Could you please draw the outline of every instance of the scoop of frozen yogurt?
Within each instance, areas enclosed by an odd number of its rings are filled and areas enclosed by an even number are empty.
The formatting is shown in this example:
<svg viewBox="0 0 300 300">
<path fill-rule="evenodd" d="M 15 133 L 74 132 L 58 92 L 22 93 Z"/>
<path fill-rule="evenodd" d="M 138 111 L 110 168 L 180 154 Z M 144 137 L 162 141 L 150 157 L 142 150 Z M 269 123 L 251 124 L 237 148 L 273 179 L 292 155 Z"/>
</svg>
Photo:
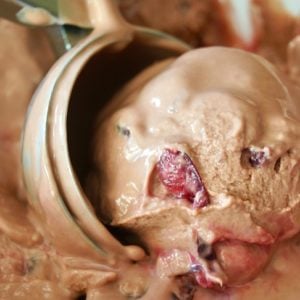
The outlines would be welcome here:
<svg viewBox="0 0 300 300">
<path fill-rule="evenodd" d="M 300 163 L 300 114 L 299 91 L 288 78 L 263 58 L 241 50 L 217 47 L 191 51 L 163 67 L 163 71 L 139 85 L 135 83 L 126 87 L 112 100 L 111 105 L 100 117 L 95 137 L 96 145 L 94 155 L 96 170 L 91 176 L 89 183 L 100 212 L 104 219 L 112 225 L 127 229 L 137 235 L 150 254 L 156 257 L 156 272 L 165 277 L 193 274 L 197 283 L 204 287 L 241 284 L 255 278 L 267 264 L 277 242 L 294 236 L 300 230 Z"/>
</svg>

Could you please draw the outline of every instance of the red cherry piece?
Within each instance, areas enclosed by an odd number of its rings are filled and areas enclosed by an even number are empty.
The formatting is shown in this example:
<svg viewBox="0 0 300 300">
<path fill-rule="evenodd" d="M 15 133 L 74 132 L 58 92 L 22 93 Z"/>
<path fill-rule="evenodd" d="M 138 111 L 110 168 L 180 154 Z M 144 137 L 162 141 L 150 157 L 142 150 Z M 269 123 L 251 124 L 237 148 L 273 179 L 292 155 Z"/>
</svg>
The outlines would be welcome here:
<svg viewBox="0 0 300 300">
<path fill-rule="evenodd" d="M 227 241 L 222 241 L 215 244 L 215 249 L 218 260 L 222 268 L 228 277 L 229 284 L 242 284 L 254 279 L 264 268 L 269 260 L 271 248 L 263 245 L 246 243 L 239 241 L 229 240 Z"/>
<path fill-rule="evenodd" d="M 204 288 L 212 288 L 214 285 L 214 283 L 207 278 L 204 272 L 205 271 L 200 271 L 197 273 L 195 273 L 195 278 L 199 286 L 200 286 Z"/>
<path fill-rule="evenodd" d="M 178 150 L 165 149 L 162 154 L 158 163 L 157 162 L 157 166 L 158 175 L 160 180 L 166 188 L 169 194 L 179 199 L 185 199 L 191 202 L 195 208 L 200 208 L 208 205 L 209 201 L 208 193 L 207 192 L 196 168 L 189 156 L 185 153 Z"/>
<path fill-rule="evenodd" d="M 190 271 L 194 276 L 196 283 L 200 286 L 204 288 L 211 288 L 215 286 L 216 284 L 216 283 L 209 279 L 209 278 L 206 273 L 206 271 L 201 263 L 198 263 L 197 261 L 193 261 L 195 262 L 191 265 Z"/>
</svg>

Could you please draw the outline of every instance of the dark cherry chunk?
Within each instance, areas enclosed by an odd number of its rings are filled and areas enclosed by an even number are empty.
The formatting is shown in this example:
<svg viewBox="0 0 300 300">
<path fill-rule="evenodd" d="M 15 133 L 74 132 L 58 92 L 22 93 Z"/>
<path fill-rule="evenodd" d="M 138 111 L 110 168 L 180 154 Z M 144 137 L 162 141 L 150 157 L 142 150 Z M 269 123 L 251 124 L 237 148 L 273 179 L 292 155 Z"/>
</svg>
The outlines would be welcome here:
<svg viewBox="0 0 300 300">
<path fill-rule="evenodd" d="M 188 155 L 178 150 L 165 149 L 162 154 L 159 161 L 156 166 L 158 174 L 159 179 L 165 187 L 170 195 L 176 198 L 181 199 L 185 199 L 191 202 L 195 208 L 200 208 L 205 206 L 209 204 L 209 199 L 207 191 L 194 164 Z"/>
<path fill-rule="evenodd" d="M 241 159 L 243 164 L 250 164 L 250 166 L 256 168 L 261 166 L 265 164 L 268 158 L 266 152 L 263 150 L 257 150 L 249 148 L 245 148 L 242 152 L 242 157 Z"/>
<path fill-rule="evenodd" d="M 173 294 L 173 299 L 186 300 L 193 300 L 194 296 L 195 293 L 198 287 L 197 281 L 193 275 L 194 274 L 185 274 L 187 275 L 178 276 L 176 279 L 177 284 L 178 288 L 179 289 L 178 294 Z"/>
<path fill-rule="evenodd" d="M 126 137 L 130 137 L 131 133 L 129 129 L 126 127 L 119 125 L 117 125 L 117 131 L 122 135 Z"/>
</svg>

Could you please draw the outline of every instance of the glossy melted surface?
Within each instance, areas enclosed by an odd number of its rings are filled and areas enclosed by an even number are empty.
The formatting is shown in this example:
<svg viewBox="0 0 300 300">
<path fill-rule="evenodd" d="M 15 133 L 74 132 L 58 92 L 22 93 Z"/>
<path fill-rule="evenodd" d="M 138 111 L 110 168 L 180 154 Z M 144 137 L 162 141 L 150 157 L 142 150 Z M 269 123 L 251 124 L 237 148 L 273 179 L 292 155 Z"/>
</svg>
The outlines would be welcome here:
<svg viewBox="0 0 300 300">
<path fill-rule="evenodd" d="M 116 97 L 112 116 L 100 118 L 97 134 L 102 133 L 94 159 L 98 169 L 91 186 L 96 186 L 96 197 L 101 196 L 100 212 L 110 224 L 122 229 L 116 234 L 124 240 L 135 241 L 147 250 L 146 258 L 139 247 L 129 249 L 140 262 L 111 261 L 111 269 L 85 257 L 84 253 L 79 257 L 66 256 L 54 248 L 48 235 L 43 216 L 39 216 L 28 206 L 21 178 L 19 139 L 26 109 L 34 89 L 54 59 L 47 43 L 40 32 L 33 33 L 4 21 L 0 21 L 0 52 L 1 73 L 0 112 L 0 299 L 75 299 L 81 296 L 90 299 L 186 299 L 266 299 L 298 299 L 300 293 L 298 278 L 300 268 L 299 223 L 299 115 L 298 90 L 287 77 L 261 58 L 239 51 L 218 48 L 190 53 L 171 65 L 170 61 L 154 67 L 141 82 L 139 78 Z M 294 41 L 290 48 L 290 74 L 294 81 L 298 80 L 298 42 Z M 162 74 L 151 80 L 152 76 L 163 69 Z M 100 194 L 98 178 L 100 173 L 101 180 Z"/>
</svg>

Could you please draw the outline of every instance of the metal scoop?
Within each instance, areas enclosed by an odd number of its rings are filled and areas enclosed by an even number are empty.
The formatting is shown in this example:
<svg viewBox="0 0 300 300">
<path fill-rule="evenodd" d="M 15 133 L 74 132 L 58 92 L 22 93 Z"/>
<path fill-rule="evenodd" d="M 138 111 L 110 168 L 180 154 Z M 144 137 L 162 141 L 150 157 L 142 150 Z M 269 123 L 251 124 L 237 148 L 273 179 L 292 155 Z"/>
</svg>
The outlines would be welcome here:
<svg viewBox="0 0 300 300">
<path fill-rule="evenodd" d="M 113 264 L 111 257 L 117 256 L 137 261 L 143 257 L 142 249 L 134 246 L 124 246 L 114 238 L 97 217 L 94 209 L 83 191 L 82 186 L 89 167 L 89 144 L 97 111 L 127 82 L 145 68 L 156 62 L 175 57 L 190 49 L 187 45 L 170 36 L 154 30 L 130 25 L 122 17 L 112 1 L 106 0 L 67 1 L 61 3 L 76 3 L 77 8 L 73 7 L 69 12 L 80 10 L 83 14 L 82 18 L 94 28 L 92 32 L 61 57 L 51 69 L 33 96 L 24 127 L 22 143 L 22 159 L 24 180 L 30 202 L 43 218 L 50 236 L 58 251 L 68 256 L 79 256 L 97 260 L 106 265 Z M 23 16 L 28 21 L 32 17 L 29 12 Z"/>
</svg>

